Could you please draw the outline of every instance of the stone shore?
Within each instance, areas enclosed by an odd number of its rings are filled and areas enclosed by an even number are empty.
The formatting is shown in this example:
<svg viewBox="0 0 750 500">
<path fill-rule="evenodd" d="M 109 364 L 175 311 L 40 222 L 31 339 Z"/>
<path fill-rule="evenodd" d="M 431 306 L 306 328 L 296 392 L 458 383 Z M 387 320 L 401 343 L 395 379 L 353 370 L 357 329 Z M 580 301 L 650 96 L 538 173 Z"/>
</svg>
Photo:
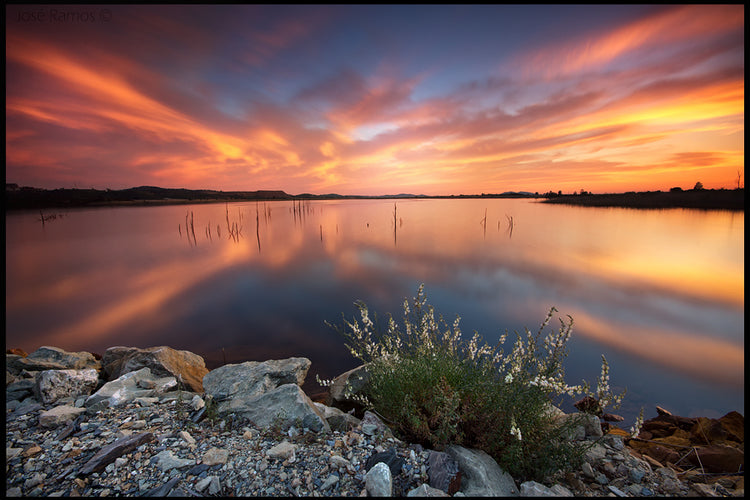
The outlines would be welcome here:
<svg viewBox="0 0 750 500">
<path fill-rule="evenodd" d="M 311 402 L 300 389 L 311 363 L 303 357 L 228 365 L 209 372 L 195 354 L 163 347 L 144 349 L 118 347 L 109 349 L 100 360 L 88 353 L 72 353 L 46 346 L 31 354 L 13 350 L 6 354 L 6 496 L 744 496 L 744 474 L 713 473 L 652 458 L 639 440 L 637 444 L 613 428 L 605 435 L 595 416 L 573 438 L 589 448 L 581 469 L 551 478 L 546 484 L 515 481 L 485 453 L 453 445 L 440 452 L 398 440 L 377 416 L 366 411 L 361 419 L 327 404 Z M 655 428 L 667 432 L 666 417 L 651 426 L 651 439 L 663 439 L 667 448 L 677 429 L 667 438 L 654 437 Z M 735 427 L 726 427 L 722 444 L 739 432 Z"/>
</svg>

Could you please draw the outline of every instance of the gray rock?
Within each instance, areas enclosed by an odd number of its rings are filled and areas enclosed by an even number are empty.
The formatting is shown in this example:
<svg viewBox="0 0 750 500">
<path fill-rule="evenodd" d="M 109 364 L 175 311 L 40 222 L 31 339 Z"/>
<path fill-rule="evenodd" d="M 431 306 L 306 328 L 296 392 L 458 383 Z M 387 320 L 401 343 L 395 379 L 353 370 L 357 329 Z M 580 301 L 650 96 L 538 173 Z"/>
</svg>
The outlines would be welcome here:
<svg viewBox="0 0 750 500">
<path fill-rule="evenodd" d="M 593 479 L 595 476 L 593 469 L 589 462 L 584 462 L 581 467 L 583 474 L 587 477 L 591 479 Z"/>
<path fill-rule="evenodd" d="M 500 468 L 498 464 L 484 451 L 464 448 L 460 446 L 452 445 L 446 448 L 447 453 L 458 462 L 462 475 L 461 487 L 460 491 L 467 496 L 519 496 L 519 491 L 512 477 Z"/>
<path fill-rule="evenodd" d="M 346 413 L 340 409 L 322 404 L 323 403 L 314 402 L 314 404 L 318 410 L 322 413 L 324 419 L 326 420 L 333 431 L 339 431 L 344 432 L 360 424 L 361 420 L 350 414 Z"/>
<path fill-rule="evenodd" d="M 157 466 L 163 471 L 168 471 L 172 469 L 195 465 L 195 460 L 189 459 L 182 459 L 173 455 L 172 450 L 163 450 L 154 457 L 157 459 Z"/>
<path fill-rule="evenodd" d="M 585 453 L 585 460 L 590 463 L 594 463 L 605 458 L 607 450 L 600 443 L 594 443 Z"/>
<path fill-rule="evenodd" d="M 202 357 L 186 350 L 176 350 L 166 346 L 161 346 L 144 349 L 133 347 L 118 346 L 107 349 L 102 358 L 102 368 L 109 380 L 116 379 L 127 373 L 139 370 L 145 367 L 150 369 L 156 378 L 171 377 L 198 394 L 204 391 L 202 383 L 203 377 L 209 372 Z"/>
<path fill-rule="evenodd" d="M 323 483 L 320 488 L 320 491 L 324 491 L 330 488 L 336 484 L 339 480 L 339 476 L 336 474 L 332 474 L 328 476 L 328 477 Z"/>
<path fill-rule="evenodd" d="M 625 497 L 628 495 L 627 494 L 620 490 L 620 489 L 613 485 L 609 485 L 608 488 L 614 494 L 619 497 Z"/>
<path fill-rule="evenodd" d="M 599 417 L 589 414 L 582 414 L 581 420 L 585 430 L 586 437 L 591 437 L 598 438 L 603 436 L 603 433 Z"/>
<path fill-rule="evenodd" d="M 74 406 L 61 405 L 41 413 L 39 416 L 39 424 L 41 427 L 50 428 L 55 427 L 73 420 L 81 414 L 85 412 L 85 409 L 73 407 Z"/>
<path fill-rule="evenodd" d="M 450 497 L 450 495 L 442 490 L 437 488 L 434 488 L 426 484 L 422 484 L 422 485 L 409 491 L 406 496 L 409 497 Z"/>
<path fill-rule="evenodd" d="M 311 364 L 310 359 L 297 357 L 280 360 L 270 360 L 262 362 L 250 361 L 239 364 L 227 364 L 208 372 L 203 378 L 203 385 L 205 392 L 213 397 L 218 402 L 233 398 L 240 393 L 244 399 L 256 397 L 284 385 L 291 384 L 302 385 Z"/>
<path fill-rule="evenodd" d="M 293 457 L 297 446 L 285 440 L 270 448 L 267 452 L 268 457 L 274 459 L 285 460 Z"/>
<path fill-rule="evenodd" d="M 92 368 L 80 370 L 69 369 L 63 370 L 46 370 L 38 372 L 35 379 L 35 391 L 41 401 L 46 404 L 53 403 L 63 398 L 71 396 L 88 395 L 95 389 L 98 383 L 98 371 Z"/>
<path fill-rule="evenodd" d="M 330 427 L 314 404 L 297 384 L 286 384 L 257 396 L 249 396 L 244 393 L 235 393 L 230 401 L 223 401 L 217 405 L 218 413 L 234 413 L 253 422 L 258 428 L 266 428 L 276 423 L 285 429 L 297 424 L 317 432 L 330 432 Z"/>
<path fill-rule="evenodd" d="M 533 481 L 526 481 L 520 485 L 520 496 L 525 497 L 555 497 L 559 496 L 570 497 L 574 496 L 570 491 L 560 485 L 555 485 L 552 487 L 548 487 L 540 483 Z"/>
<path fill-rule="evenodd" d="M 115 407 L 140 397 L 152 397 L 162 388 L 173 386 L 169 378 L 157 378 L 153 376 L 150 369 L 146 367 L 137 371 L 129 372 L 112 381 L 108 382 L 93 394 L 86 399 L 85 406 L 89 408 L 96 406 L 106 400 L 110 407 Z M 143 389 L 143 385 L 155 387 L 155 389 Z"/>
<path fill-rule="evenodd" d="M 369 411 L 365 411 L 361 423 L 362 432 L 369 436 L 376 436 L 381 435 L 387 438 L 392 438 L 393 436 L 392 432 L 388 426 L 375 414 Z"/>
<path fill-rule="evenodd" d="M 428 461 L 429 485 L 442 491 L 452 495 L 459 490 L 461 482 L 461 476 L 458 463 L 447 453 L 434 451 L 430 451 Z"/>
<path fill-rule="evenodd" d="M 390 470 L 386 464 L 382 462 L 377 462 L 367 473 L 365 477 L 365 488 L 369 496 L 391 497 L 392 493 L 392 478 Z"/>
</svg>

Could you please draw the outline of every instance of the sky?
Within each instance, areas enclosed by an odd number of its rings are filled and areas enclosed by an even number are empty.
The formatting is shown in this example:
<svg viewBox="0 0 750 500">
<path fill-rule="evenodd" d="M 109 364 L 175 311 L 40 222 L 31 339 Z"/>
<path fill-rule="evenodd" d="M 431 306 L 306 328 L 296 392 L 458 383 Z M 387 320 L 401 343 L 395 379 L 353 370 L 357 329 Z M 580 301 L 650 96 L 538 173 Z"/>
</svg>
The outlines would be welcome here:
<svg viewBox="0 0 750 500">
<path fill-rule="evenodd" d="M 283 190 L 289 193 L 372 195 L 407 193 L 433 195 L 587 190 L 596 193 L 692 188 L 699 181 L 708 189 L 744 187 L 744 5 L 488 6 L 324 5 L 320 6 L 196 5 L 182 6 L 6 5 L 6 182 L 43 188 L 121 189 L 143 185 L 228 191 Z"/>
</svg>

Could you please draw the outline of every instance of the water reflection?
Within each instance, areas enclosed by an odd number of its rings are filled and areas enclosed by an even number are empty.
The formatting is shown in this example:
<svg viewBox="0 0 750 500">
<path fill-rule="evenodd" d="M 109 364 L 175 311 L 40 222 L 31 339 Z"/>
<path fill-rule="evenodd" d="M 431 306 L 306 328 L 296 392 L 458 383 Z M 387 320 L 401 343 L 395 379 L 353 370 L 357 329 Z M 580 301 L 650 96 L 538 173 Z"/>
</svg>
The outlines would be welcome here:
<svg viewBox="0 0 750 500">
<path fill-rule="evenodd" d="M 32 351 L 42 345 L 100 352 L 113 345 L 170 345 L 202 354 L 210 364 L 303 355 L 314 362 L 308 380 L 318 373 L 326 379 L 356 365 L 336 333 L 323 324 L 354 315 L 353 300 L 362 299 L 375 311 L 390 312 L 398 319 L 403 298 L 413 296 L 419 283 L 425 283 L 429 300 L 449 319 L 460 313 L 463 332 L 479 331 L 491 343 L 505 330 L 534 329 L 553 305 L 576 320 L 568 373 L 571 382 L 596 379 L 602 352 L 613 363 L 613 379 L 650 408 L 656 403 L 686 414 L 696 406 L 717 411 L 744 410 L 744 214 L 682 210 L 646 211 L 550 206 L 522 200 L 371 200 L 271 202 L 76 210 L 42 228 L 32 212 L 6 215 L 6 345 Z M 256 238 L 242 235 L 253 225 Z"/>
</svg>

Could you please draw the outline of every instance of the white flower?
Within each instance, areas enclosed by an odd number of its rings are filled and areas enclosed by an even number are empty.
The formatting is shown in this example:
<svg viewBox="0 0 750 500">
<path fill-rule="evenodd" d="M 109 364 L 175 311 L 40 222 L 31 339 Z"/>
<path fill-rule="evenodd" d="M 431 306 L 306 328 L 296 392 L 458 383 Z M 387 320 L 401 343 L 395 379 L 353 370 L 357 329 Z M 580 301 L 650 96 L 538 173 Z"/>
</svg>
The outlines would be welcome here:
<svg viewBox="0 0 750 500">
<path fill-rule="evenodd" d="M 510 434 L 520 441 L 522 440 L 521 430 L 517 427 L 516 423 L 513 417 L 511 417 L 511 425 Z"/>
<path fill-rule="evenodd" d="M 512 383 L 513 381 L 513 377 L 511 373 L 508 373 L 505 378 L 505 383 L 508 384 Z"/>
</svg>

